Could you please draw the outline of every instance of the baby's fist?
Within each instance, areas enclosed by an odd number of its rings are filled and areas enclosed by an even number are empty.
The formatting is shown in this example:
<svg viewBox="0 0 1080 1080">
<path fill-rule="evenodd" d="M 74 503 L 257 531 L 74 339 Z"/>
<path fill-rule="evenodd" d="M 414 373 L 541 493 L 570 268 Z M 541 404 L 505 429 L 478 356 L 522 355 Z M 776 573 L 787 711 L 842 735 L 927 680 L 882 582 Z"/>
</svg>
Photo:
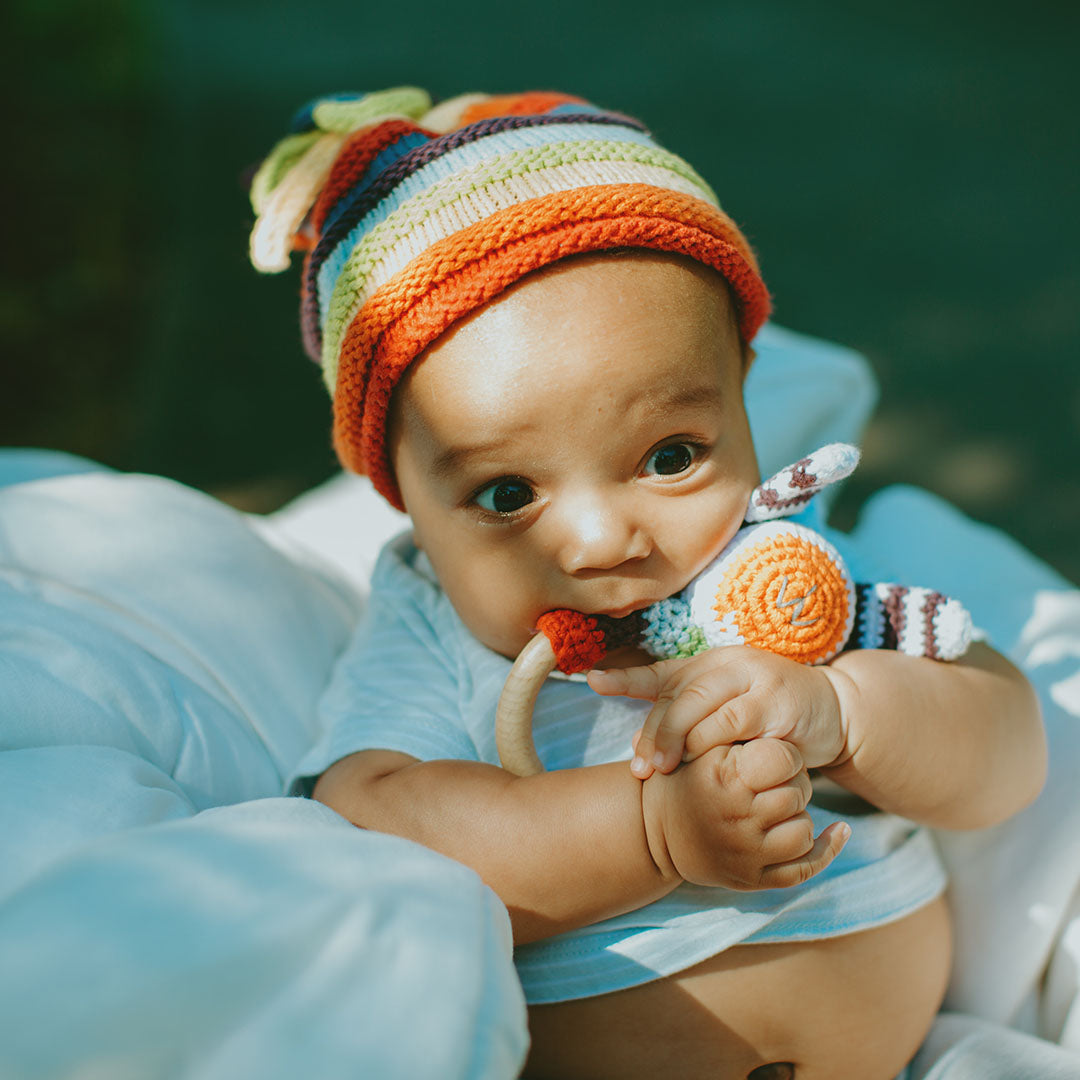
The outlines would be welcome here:
<svg viewBox="0 0 1080 1080">
<path fill-rule="evenodd" d="M 662 868 L 665 861 L 685 881 L 740 890 L 786 887 L 804 882 L 827 866 L 841 850 L 851 831 L 844 823 L 828 827 L 815 839 L 812 822 L 805 810 L 813 791 L 800 753 L 783 740 L 764 738 L 733 746 L 718 746 L 668 775 L 656 773 L 645 782 L 643 796 L 650 847 Z"/>
</svg>

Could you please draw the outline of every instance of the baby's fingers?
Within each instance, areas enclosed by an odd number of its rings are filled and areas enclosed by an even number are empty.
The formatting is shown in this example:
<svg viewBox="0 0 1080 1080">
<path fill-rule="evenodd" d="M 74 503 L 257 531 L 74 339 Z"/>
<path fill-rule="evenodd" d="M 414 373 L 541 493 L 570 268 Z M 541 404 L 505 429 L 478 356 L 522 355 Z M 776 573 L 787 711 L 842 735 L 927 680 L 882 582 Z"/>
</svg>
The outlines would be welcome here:
<svg viewBox="0 0 1080 1080">
<path fill-rule="evenodd" d="M 587 679 L 590 686 L 597 693 L 610 696 L 623 696 L 643 700 L 656 700 L 665 684 L 689 662 L 685 657 L 659 661 L 649 665 L 588 671 Z"/>
<path fill-rule="evenodd" d="M 665 773 L 674 770 L 683 760 L 691 760 L 715 746 L 728 745 L 754 738 L 761 734 L 763 722 L 754 696 L 746 693 L 746 686 L 735 669 L 722 668 L 704 672 L 685 671 L 669 679 L 662 688 L 644 724 L 636 752 L 637 758 Z M 697 734 L 694 754 L 687 755 L 688 739 Z"/>
<path fill-rule="evenodd" d="M 768 828 L 800 815 L 805 810 L 813 794 L 812 783 L 804 769 L 799 775 L 784 783 L 755 795 L 752 804 L 752 813 L 755 819 Z"/>
<path fill-rule="evenodd" d="M 794 780 L 805 772 L 804 760 L 798 749 L 786 741 L 769 738 L 760 738 L 732 748 L 724 763 L 725 772 L 730 771 L 738 781 L 753 792 L 763 792 Z"/>
<path fill-rule="evenodd" d="M 653 763 L 661 772 L 670 772 L 681 762 L 695 759 L 713 748 L 753 740 L 765 734 L 769 717 L 763 706 L 763 696 L 749 691 L 743 670 L 734 665 L 696 672 L 688 670 L 679 681 L 673 680 L 666 685 L 646 720 L 637 750 L 637 756 Z"/>
<path fill-rule="evenodd" d="M 827 827 L 814 841 L 809 851 L 797 857 L 765 867 L 761 872 L 759 888 L 787 888 L 803 883 L 829 866 L 846 844 L 851 834 L 850 826 L 845 822 L 837 822 Z"/>
<path fill-rule="evenodd" d="M 602 694 L 613 694 L 655 702 L 643 727 L 634 737 L 634 756 L 630 769 L 641 779 L 646 779 L 657 768 L 665 772 L 671 772 L 680 762 L 686 734 L 700 718 L 701 712 L 689 713 L 685 708 L 675 724 L 665 723 L 665 715 L 681 691 L 681 678 L 688 659 L 672 659 L 638 667 L 593 671 L 587 675 L 592 690 Z M 656 738 L 658 730 L 662 730 L 662 741 L 658 745 Z"/>
</svg>

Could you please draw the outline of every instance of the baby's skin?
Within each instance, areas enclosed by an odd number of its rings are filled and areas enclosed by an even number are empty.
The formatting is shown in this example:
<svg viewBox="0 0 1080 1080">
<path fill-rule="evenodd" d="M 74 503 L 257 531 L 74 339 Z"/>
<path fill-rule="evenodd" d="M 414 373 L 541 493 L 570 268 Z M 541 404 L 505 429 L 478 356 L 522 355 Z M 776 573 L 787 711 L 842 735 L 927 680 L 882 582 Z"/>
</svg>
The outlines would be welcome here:
<svg viewBox="0 0 1080 1080">
<path fill-rule="evenodd" d="M 950 665 L 893 652 L 851 651 L 816 669 L 758 650 L 735 646 L 652 665 L 633 652 L 611 655 L 608 669 L 588 676 L 594 691 L 656 702 L 636 740 L 635 760 L 517 777 L 494 765 L 464 761 L 420 761 L 395 751 L 367 750 L 342 759 L 321 776 L 314 794 L 362 827 L 404 835 L 472 866 L 507 904 L 516 942 L 533 941 L 643 906 L 686 882 L 740 889 L 781 888 L 804 882 L 832 862 L 847 839 L 847 825 L 833 825 L 815 837 L 807 810 L 813 768 L 877 807 L 934 826 L 977 829 L 1003 819 L 1033 800 L 1044 780 L 1045 746 L 1036 697 L 1019 672 L 985 645 Z M 558 607 L 619 617 L 678 591 L 710 562 L 739 527 L 758 473 L 741 387 L 753 353 L 740 342 L 724 281 L 712 271 L 676 256 L 638 253 L 582 256 L 534 273 L 445 334 L 413 365 L 392 402 L 391 457 L 416 540 L 469 631 L 495 651 L 513 658 L 532 637 L 538 616 Z M 533 1044 L 525 1075 L 547 1077 L 713 1077 L 738 1080 L 771 1063 L 789 1063 L 798 1080 L 891 1080 L 915 1052 L 940 1005 L 948 978 L 950 930 L 940 899 L 889 925 L 819 941 L 734 947 L 683 973 L 618 993 L 529 1010 Z"/>
</svg>

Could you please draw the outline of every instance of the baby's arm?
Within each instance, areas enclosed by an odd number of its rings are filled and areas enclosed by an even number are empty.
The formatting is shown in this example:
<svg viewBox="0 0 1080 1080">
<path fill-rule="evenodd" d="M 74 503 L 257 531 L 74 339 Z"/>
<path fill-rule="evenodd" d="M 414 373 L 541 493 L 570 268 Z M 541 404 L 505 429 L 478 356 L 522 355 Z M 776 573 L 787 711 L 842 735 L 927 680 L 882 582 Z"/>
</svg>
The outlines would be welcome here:
<svg viewBox="0 0 1080 1080">
<path fill-rule="evenodd" d="M 822 667 L 808 667 L 763 651 L 737 646 L 714 649 L 688 660 L 668 660 L 646 667 L 590 674 L 590 684 L 601 693 L 620 693 L 656 701 L 638 739 L 635 772 L 644 778 L 655 768 L 666 771 L 710 746 L 764 736 L 789 740 L 800 749 L 808 767 L 816 768 L 878 807 L 941 828 L 975 828 L 997 823 L 1035 799 L 1045 777 L 1046 749 L 1038 701 L 1028 681 L 1008 661 L 984 645 L 976 645 L 959 661 L 945 663 L 884 650 L 853 650 Z"/>
<path fill-rule="evenodd" d="M 976 642 L 964 657 L 947 663 L 881 650 L 855 650 L 841 655 L 823 669 L 836 692 L 845 721 L 844 750 L 825 772 L 834 780 L 879 807 L 937 827 L 962 829 L 992 826 L 1024 808 L 1038 796 L 1046 777 L 1047 747 L 1038 698 L 1030 683 L 1014 665 L 989 647 Z"/>
<path fill-rule="evenodd" d="M 805 807 L 811 792 L 800 755 L 790 745 L 762 739 L 751 747 L 718 747 L 670 777 L 659 773 L 643 785 L 623 763 L 557 771 L 521 778 L 492 765 L 459 761 L 420 762 L 408 755 L 384 750 L 363 751 L 340 760 L 323 774 L 313 794 L 359 826 L 408 837 L 473 867 L 509 907 L 516 942 L 535 940 L 640 907 L 667 894 L 684 880 L 739 888 L 780 887 L 804 881 L 830 863 L 847 839 L 844 829 L 828 829 L 815 841 Z"/>
</svg>

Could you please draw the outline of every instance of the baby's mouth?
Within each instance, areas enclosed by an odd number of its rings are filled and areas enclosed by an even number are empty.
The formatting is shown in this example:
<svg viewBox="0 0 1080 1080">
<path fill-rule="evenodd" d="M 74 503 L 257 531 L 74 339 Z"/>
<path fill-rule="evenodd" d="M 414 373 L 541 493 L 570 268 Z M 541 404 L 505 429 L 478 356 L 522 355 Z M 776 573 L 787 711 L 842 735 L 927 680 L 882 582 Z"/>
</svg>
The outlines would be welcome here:
<svg viewBox="0 0 1080 1080">
<path fill-rule="evenodd" d="M 646 597 L 623 605 L 599 608 L 595 608 L 586 613 L 594 617 L 616 621 L 620 621 L 643 613 L 656 604 L 682 596 L 686 588 L 686 584 L 672 591 Z"/>
<path fill-rule="evenodd" d="M 640 612 L 651 606 L 654 601 L 649 600 L 628 604 L 618 608 L 603 609 L 588 613 L 595 616 L 618 621 Z"/>
</svg>

